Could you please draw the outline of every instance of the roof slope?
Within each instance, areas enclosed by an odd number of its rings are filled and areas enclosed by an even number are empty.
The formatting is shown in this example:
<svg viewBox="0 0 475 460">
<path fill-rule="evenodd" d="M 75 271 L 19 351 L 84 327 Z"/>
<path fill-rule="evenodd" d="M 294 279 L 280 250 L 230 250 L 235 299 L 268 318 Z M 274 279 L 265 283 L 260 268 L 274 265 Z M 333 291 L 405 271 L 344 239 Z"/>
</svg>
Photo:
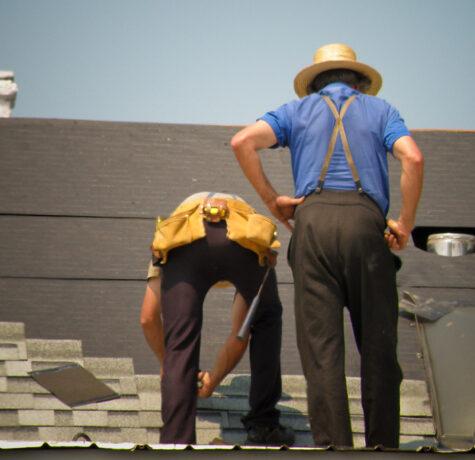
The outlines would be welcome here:
<svg viewBox="0 0 475 460">
<path fill-rule="evenodd" d="M 155 444 L 159 442 L 159 429 L 162 423 L 161 414 L 160 379 L 158 375 L 136 375 L 131 358 L 98 358 L 83 356 L 80 340 L 50 340 L 24 338 L 24 324 L 3 322 L 0 326 L 0 441 L 70 441 L 82 434 L 97 442 Z M 248 409 L 249 375 L 229 375 L 212 398 L 200 401 L 197 422 L 197 436 L 199 444 L 208 444 L 218 438 L 229 444 L 242 444 L 246 437 L 239 419 Z M 29 371 L 54 368 L 67 363 L 78 363 L 121 395 L 120 399 L 71 408 L 62 403 L 29 376 Z M 401 414 L 401 442 L 417 445 L 432 445 L 434 430 L 425 382 L 405 380 L 402 385 Z M 312 446 L 308 423 L 304 379 L 300 376 L 284 376 L 282 398 L 278 407 L 282 412 L 282 423 L 292 426 L 296 431 L 298 446 Z M 348 378 L 348 385 L 353 429 L 356 447 L 364 446 L 362 413 L 358 378 Z"/>
</svg>

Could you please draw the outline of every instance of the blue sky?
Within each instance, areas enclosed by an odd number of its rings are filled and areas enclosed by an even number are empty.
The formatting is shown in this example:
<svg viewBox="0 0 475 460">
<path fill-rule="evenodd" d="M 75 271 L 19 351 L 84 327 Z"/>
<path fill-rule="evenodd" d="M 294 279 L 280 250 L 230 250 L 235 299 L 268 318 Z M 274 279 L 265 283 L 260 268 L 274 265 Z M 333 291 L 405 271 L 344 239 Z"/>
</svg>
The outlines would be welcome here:
<svg viewBox="0 0 475 460">
<path fill-rule="evenodd" d="M 378 69 L 383 75 L 383 88 L 379 95 L 398 107 L 410 128 L 475 129 L 474 99 L 471 78 L 475 73 L 475 0 L 291 0 L 0 0 L 0 70 L 14 70 L 20 90 L 13 115 L 19 117 L 37 117 L 235 125 L 251 123 L 256 117 L 296 97 L 293 91 L 293 78 L 300 69 L 310 64 L 316 48 L 326 43 L 341 42 L 350 44 L 357 53 L 358 59 Z"/>
</svg>

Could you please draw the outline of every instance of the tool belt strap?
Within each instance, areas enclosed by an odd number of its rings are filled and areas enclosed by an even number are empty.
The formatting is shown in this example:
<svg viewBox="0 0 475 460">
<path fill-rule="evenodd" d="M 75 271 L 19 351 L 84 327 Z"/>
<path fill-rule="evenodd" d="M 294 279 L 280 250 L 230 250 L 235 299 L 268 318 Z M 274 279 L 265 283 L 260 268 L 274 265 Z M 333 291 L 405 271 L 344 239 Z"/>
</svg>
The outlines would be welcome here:
<svg viewBox="0 0 475 460">
<path fill-rule="evenodd" d="M 327 96 L 322 96 L 334 115 L 336 122 L 330 138 L 329 145 L 324 160 L 319 179 L 317 184 L 316 193 L 320 193 L 323 188 L 324 181 L 333 155 L 338 134 L 339 132 L 342 142 L 346 159 L 351 171 L 353 179 L 359 193 L 363 192 L 359 175 L 354 162 L 343 123 L 343 118 L 347 111 L 349 106 L 355 99 L 356 95 L 353 95 L 347 99 L 339 112 L 331 99 Z"/>
<path fill-rule="evenodd" d="M 265 260 L 271 249 L 277 249 L 280 245 L 276 238 L 276 225 L 271 219 L 258 213 L 245 202 L 235 199 L 220 199 L 209 196 L 207 198 L 185 203 L 181 205 L 167 218 L 163 220 L 158 218 L 156 222 L 156 229 L 152 246 L 152 252 L 156 258 L 160 259 L 161 264 L 166 263 L 169 251 L 177 247 L 189 244 L 206 236 L 203 220 L 214 222 L 225 220 L 227 224 L 227 237 L 257 254 L 261 265 L 265 265 Z"/>
</svg>

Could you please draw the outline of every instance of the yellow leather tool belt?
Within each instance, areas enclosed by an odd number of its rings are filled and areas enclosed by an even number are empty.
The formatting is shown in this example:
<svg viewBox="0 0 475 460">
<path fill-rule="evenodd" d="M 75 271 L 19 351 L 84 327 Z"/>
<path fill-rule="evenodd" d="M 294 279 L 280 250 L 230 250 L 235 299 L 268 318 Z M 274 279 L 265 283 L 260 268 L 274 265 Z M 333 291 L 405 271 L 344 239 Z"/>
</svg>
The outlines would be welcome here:
<svg viewBox="0 0 475 460">
<path fill-rule="evenodd" d="M 235 199 L 218 199 L 208 198 L 183 203 L 169 217 L 163 220 L 157 218 L 156 229 L 152 246 L 152 251 L 156 257 L 160 259 L 162 264 L 166 263 L 169 251 L 177 247 L 189 244 L 206 236 L 203 220 L 214 222 L 225 220 L 227 224 L 227 237 L 231 240 L 252 251 L 258 255 L 260 264 L 264 265 L 270 250 L 279 248 L 280 244 L 276 239 L 276 226 L 271 219 L 258 213 L 246 203 Z"/>
</svg>

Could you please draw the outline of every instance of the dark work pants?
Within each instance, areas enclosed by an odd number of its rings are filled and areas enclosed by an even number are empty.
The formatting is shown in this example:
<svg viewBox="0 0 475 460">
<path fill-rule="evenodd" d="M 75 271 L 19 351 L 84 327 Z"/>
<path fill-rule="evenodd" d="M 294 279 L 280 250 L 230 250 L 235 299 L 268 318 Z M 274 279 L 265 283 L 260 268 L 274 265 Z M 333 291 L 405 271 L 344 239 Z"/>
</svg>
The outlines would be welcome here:
<svg viewBox="0 0 475 460">
<path fill-rule="evenodd" d="M 181 443 L 190 444 L 196 442 L 195 423 L 197 396 L 197 375 L 199 367 L 200 341 L 204 298 L 210 287 L 220 280 L 230 280 L 249 305 L 256 294 L 267 268 L 259 266 L 256 254 L 227 239 L 225 222 L 214 224 L 205 222 L 206 237 L 170 252 L 168 262 L 162 266 L 162 309 L 165 339 L 164 376 L 162 382 L 162 425 L 160 443 Z M 243 420 L 247 428 L 255 424 L 274 426 L 278 424 L 279 412 L 275 407 L 281 395 L 281 381 L 280 358 L 282 322 L 282 306 L 278 295 L 275 271 L 271 270 L 265 285 L 255 319 L 251 328 L 250 352 L 251 374 L 251 384 L 249 402 L 251 410 Z"/>
<path fill-rule="evenodd" d="M 311 195 L 297 209 L 289 256 L 295 282 L 295 310 L 298 347 L 307 384 L 308 403 L 310 423 L 316 445 L 353 446 L 345 376 L 343 317 L 343 307 L 348 306 L 356 341 L 361 357 L 361 384 L 367 446 L 383 445 L 387 447 L 397 447 L 399 440 L 399 388 L 402 377 L 396 354 L 398 307 L 394 261 L 384 239 L 385 220 L 377 205 L 368 196 L 349 191 L 325 191 Z"/>
</svg>

